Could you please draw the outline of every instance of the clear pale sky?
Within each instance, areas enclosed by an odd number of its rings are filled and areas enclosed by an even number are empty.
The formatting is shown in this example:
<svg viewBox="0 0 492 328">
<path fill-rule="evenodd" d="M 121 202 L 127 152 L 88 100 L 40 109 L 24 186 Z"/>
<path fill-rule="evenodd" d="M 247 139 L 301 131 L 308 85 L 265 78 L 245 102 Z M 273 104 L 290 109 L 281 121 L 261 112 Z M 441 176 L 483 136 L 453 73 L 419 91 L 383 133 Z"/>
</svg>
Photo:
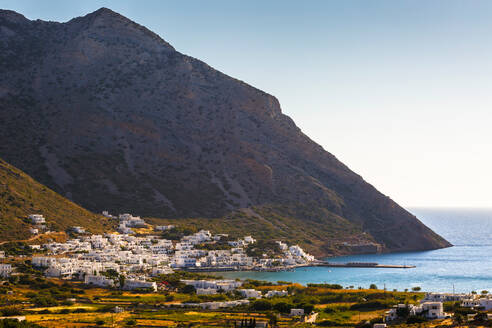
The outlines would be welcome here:
<svg viewBox="0 0 492 328">
<path fill-rule="evenodd" d="M 30 19 L 63 21 L 92 12 L 103 6 L 118 12 L 156 32 L 179 51 L 202 60 L 217 69 L 274 95 L 279 99 L 284 113 L 292 117 L 303 131 L 381 191 L 404 206 L 492 207 L 492 150 L 492 1 L 462 0 L 380 1 L 376 0 L 258 1 L 213 0 L 205 1 L 132 1 L 0 0 L 0 8 L 18 11 Z"/>
</svg>

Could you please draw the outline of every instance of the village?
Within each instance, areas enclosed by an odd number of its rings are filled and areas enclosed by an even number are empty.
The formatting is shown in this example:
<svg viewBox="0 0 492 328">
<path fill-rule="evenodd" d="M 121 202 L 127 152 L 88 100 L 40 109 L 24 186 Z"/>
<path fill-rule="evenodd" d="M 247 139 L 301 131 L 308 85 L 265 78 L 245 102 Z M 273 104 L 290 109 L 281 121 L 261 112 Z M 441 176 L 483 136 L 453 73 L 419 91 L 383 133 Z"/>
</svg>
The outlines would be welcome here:
<svg viewBox="0 0 492 328">
<path fill-rule="evenodd" d="M 234 326 L 261 327 L 276 326 L 271 322 L 277 320 L 306 325 L 330 322 L 337 311 L 352 313 L 368 307 L 372 312 L 374 304 L 380 305 L 367 327 L 381 328 L 404 322 L 412 322 L 452 320 L 459 315 L 464 323 L 476 320 L 492 320 L 492 296 L 489 292 L 462 294 L 434 293 L 381 293 L 377 291 L 347 290 L 345 295 L 365 295 L 354 298 L 347 309 L 341 310 L 335 307 L 319 307 L 320 300 L 296 301 L 300 296 L 315 293 L 337 293 L 345 288 L 339 285 L 311 284 L 307 287 L 286 282 L 271 283 L 215 277 L 207 273 L 237 270 L 290 270 L 299 266 L 316 265 L 318 261 L 298 246 L 279 241 L 273 242 L 278 250 L 276 254 L 255 252 L 256 256 L 247 253 L 256 247 L 257 241 L 251 236 L 234 239 L 225 234 L 213 234 L 209 231 L 203 230 L 171 239 L 164 238 L 177 229 L 173 225 L 151 226 L 142 219 L 129 214 L 114 216 L 105 211 L 103 215 L 117 222 L 116 231 L 102 234 L 89 234 L 81 227 L 72 227 L 69 232 L 70 238 L 63 242 L 51 242 L 29 245 L 31 254 L 27 262 L 23 262 L 25 255 L 13 256 L 0 252 L 0 278 L 5 281 L 2 288 L 19 279 L 29 281 L 25 274 L 26 266 L 18 263 L 29 263 L 34 273 L 42 276 L 49 281 L 69 282 L 87 289 L 99 290 L 99 297 L 93 298 L 90 304 L 97 304 L 104 295 L 118 295 L 114 291 L 136 293 L 144 298 L 151 295 L 165 295 L 163 303 L 153 301 L 151 309 L 193 309 L 204 311 L 256 311 L 255 320 L 249 319 L 248 323 L 234 319 Z M 27 217 L 32 225 L 31 232 L 35 235 L 46 231 L 47 219 L 37 213 Z M 128 311 L 127 303 L 114 303 L 109 312 L 118 313 Z M 61 303 L 86 303 L 85 298 L 70 297 Z M 276 319 L 271 319 L 271 310 L 278 312 Z M 374 295 L 383 299 L 375 301 L 368 299 Z M 20 320 L 33 317 L 28 315 L 16 317 Z M 392 298 L 392 304 L 387 301 L 388 296 Z M 41 310 L 50 313 L 49 307 Z M 124 294 L 127 298 L 135 294 Z M 232 319 L 238 317 L 229 313 Z M 174 300 L 180 295 L 180 301 Z M 337 296 L 336 300 L 344 300 Z"/>
<path fill-rule="evenodd" d="M 102 287 L 114 287 L 120 283 L 101 274 L 110 270 L 124 277 L 124 284 L 118 287 L 129 290 L 138 289 L 149 289 L 157 292 L 158 284 L 147 280 L 162 274 L 168 274 L 176 270 L 210 271 L 287 269 L 312 262 L 316 259 L 297 245 L 290 246 L 278 240 L 277 245 L 282 254 L 274 258 L 257 258 L 246 255 L 246 247 L 257 241 L 250 236 L 235 240 L 229 240 L 224 243 L 228 249 L 214 249 L 213 246 L 228 236 L 224 234 L 211 235 L 210 231 L 202 230 L 190 235 L 186 235 L 177 241 L 160 238 L 158 233 L 175 229 L 173 225 L 152 227 L 156 233 L 140 237 L 135 235 L 134 229 L 149 227 L 142 218 L 123 213 L 116 218 L 105 211 L 103 215 L 118 220 L 117 232 L 100 235 L 87 234 L 82 227 L 71 227 L 71 232 L 76 237 L 63 242 L 52 242 L 40 245 L 30 245 L 34 252 L 44 253 L 40 255 L 33 255 L 31 262 L 33 267 L 42 269 L 46 277 L 83 281 L 87 284 Z M 34 214 L 28 217 L 33 225 L 31 231 L 35 234 L 45 228 L 46 220 L 42 215 Z M 8 275 L 12 269 L 7 265 L 2 265 L 0 269 L 0 274 Z M 196 245 L 207 245 L 209 249 L 199 249 Z M 198 288 L 198 293 L 211 293 L 202 289 Z M 223 285 L 223 290 L 229 290 L 230 286 Z"/>
</svg>

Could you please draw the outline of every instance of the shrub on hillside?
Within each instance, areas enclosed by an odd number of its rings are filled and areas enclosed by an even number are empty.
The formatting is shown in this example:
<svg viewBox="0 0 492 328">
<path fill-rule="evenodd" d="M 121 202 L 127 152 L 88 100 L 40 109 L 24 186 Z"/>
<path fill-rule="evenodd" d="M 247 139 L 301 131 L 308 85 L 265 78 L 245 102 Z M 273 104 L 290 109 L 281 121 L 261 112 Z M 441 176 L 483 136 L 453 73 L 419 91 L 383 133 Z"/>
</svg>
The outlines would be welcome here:
<svg viewBox="0 0 492 328">
<path fill-rule="evenodd" d="M 0 328 L 42 328 L 42 327 L 34 323 L 26 321 L 19 321 L 16 319 L 2 319 L 4 320 L 0 320 Z"/>
<path fill-rule="evenodd" d="M 272 309 L 272 305 L 269 301 L 265 300 L 255 300 L 251 305 L 252 309 L 253 309 L 257 311 L 267 311 Z"/>
<path fill-rule="evenodd" d="M 406 321 L 407 324 L 414 324 L 423 323 L 427 321 L 424 317 L 418 316 L 412 315 L 414 316 L 409 316 Z"/>
<path fill-rule="evenodd" d="M 35 305 L 39 307 L 47 307 L 54 306 L 58 305 L 57 301 L 51 296 L 44 296 L 41 295 L 37 296 L 33 299 L 32 300 Z"/>
<path fill-rule="evenodd" d="M 3 316 L 17 316 L 22 314 L 22 312 L 21 308 L 14 306 L 6 306 L 8 307 L 1 308 L 0 311 L 0 315 Z"/>
<path fill-rule="evenodd" d="M 281 313 L 289 313 L 291 309 L 292 307 L 293 309 L 293 305 L 289 303 L 285 302 L 280 302 L 275 304 L 274 303 L 273 309 Z"/>
<path fill-rule="evenodd" d="M 310 283 L 306 285 L 309 287 L 325 288 L 332 289 L 343 289 L 343 286 L 342 286 L 338 284 L 331 284 L 321 283 L 317 284 L 313 283 Z"/>
<path fill-rule="evenodd" d="M 354 304 L 349 308 L 352 310 L 359 310 L 357 311 L 366 310 L 374 310 L 383 309 L 387 308 L 393 304 L 389 303 L 385 300 L 372 300 L 374 301 L 362 302 Z"/>
</svg>

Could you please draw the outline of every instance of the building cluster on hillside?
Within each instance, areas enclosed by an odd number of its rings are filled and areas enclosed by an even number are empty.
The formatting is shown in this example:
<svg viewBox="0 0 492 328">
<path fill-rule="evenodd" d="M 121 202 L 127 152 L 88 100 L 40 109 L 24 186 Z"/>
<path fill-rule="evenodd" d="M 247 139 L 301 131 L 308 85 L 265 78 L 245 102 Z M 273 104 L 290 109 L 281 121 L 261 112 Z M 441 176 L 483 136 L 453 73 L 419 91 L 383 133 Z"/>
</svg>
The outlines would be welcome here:
<svg viewBox="0 0 492 328">
<path fill-rule="evenodd" d="M 142 228 L 146 226 L 146 224 L 144 220 L 139 217 L 135 217 L 131 214 L 125 213 L 126 214 L 121 214 L 118 216 L 119 222 L 118 231 L 123 234 L 132 234 L 135 232 L 131 229 L 133 228 Z"/>
<path fill-rule="evenodd" d="M 136 217 L 129 214 L 122 214 L 116 217 L 106 212 L 102 214 L 119 220 L 118 233 L 94 234 L 86 234 L 80 235 L 63 243 L 53 242 L 42 245 L 31 245 L 34 248 L 47 250 L 47 255 L 32 257 L 32 265 L 43 269 L 46 276 L 82 280 L 89 284 L 112 287 L 119 282 L 105 277 L 104 273 L 110 270 L 124 276 L 126 285 L 120 287 L 133 289 L 138 288 L 145 288 L 156 289 L 154 285 L 141 284 L 153 276 L 170 273 L 177 269 L 202 270 L 250 270 L 255 269 L 260 270 L 276 265 L 282 265 L 289 266 L 306 263 L 315 259 L 298 246 L 289 246 L 282 242 L 278 244 L 284 255 L 274 259 L 266 258 L 255 258 L 247 256 L 246 248 L 257 241 L 251 235 L 235 240 L 223 240 L 227 235 L 221 234 L 213 235 L 210 231 L 202 230 L 192 234 L 184 236 L 179 241 L 164 240 L 160 234 L 148 235 L 141 237 L 135 235 L 132 229 L 149 226 L 140 217 Z M 213 288 L 197 286 L 198 293 L 212 293 Z M 212 249 L 217 242 L 228 245 L 229 249 Z M 157 226 L 155 230 L 162 231 L 173 230 L 174 226 Z M 254 293 L 244 290 L 245 297 L 256 297 Z M 72 231 L 79 233 L 85 232 L 83 228 L 75 227 Z M 227 290 L 228 286 L 222 286 L 222 290 Z M 208 247 L 201 247 L 206 243 Z"/>
<path fill-rule="evenodd" d="M 290 247 L 285 243 L 280 241 L 276 241 L 279 246 L 279 247 L 284 254 L 285 255 L 285 259 L 288 259 L 295 263 L 301 264 L 307 262 L 311 262 L 315 260 L 314 256 L 311 255 L 305 252 L 300 246 L 296 245 L 290 246 Z"/>
<path fill-rule="evenodd" d="M 29 228 L 30 233 L 33 234 L 37 234 L 41 231 L 46 231 L 47 229 L 46 225 L 46 220 L 43 215 L 39 214 L 30 214 L 28 217 L 29 222 L 33 225 Z"/>
<path fill-rule="evenodd" d="M 424 299 L 425 300 L 437 302 L 459 302 L 462 307 L 481 309 L 487 311 L 492 310 L 492 294 L 480 294 L 472 293 L 468 294 L 464 293 L 457 294 L 447 293 L 427 293 Z"/>
<path fill-rule="evenodd" d="M 419 305 L 405 304 L 398 304 L 388 311 L 386 313 L 386 317 L 387 321 L 392 321 L 398 319 L 401 313 L 405 312 L 409 315 L 416 316 L 423 316 L 428 319 L 442 319 L 450 316 L 449 314 L 445 313 L 443 303 L 446 302 L 460 302 L 460 306 L 488 311 L 492 309 L 492 295 L 488 294 L 484 295 L 470 294 L 432 293 L 427 293 L 421 301 Z"/>
</svg>

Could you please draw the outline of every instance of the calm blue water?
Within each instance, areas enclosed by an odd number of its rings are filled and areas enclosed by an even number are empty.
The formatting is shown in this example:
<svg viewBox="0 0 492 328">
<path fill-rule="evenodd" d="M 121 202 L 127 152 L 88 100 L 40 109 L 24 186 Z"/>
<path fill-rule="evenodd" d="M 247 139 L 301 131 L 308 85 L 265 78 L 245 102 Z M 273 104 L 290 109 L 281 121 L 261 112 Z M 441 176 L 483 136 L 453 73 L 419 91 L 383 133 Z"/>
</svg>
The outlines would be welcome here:
<svg viewBox="0 0 492 328">
<path fill-rule="evenodd" d="M 344 286 L 367 287 L 374 282 L 380 289 L 385 285 L 389 290 L 396 289 L 401 290 L 418 286 L 427 291 L 433 291 L 452 292 L 454 287 L 456 292 L 465 292 L 485 290 L 492 291 L 492 209 L 483 210 L 465 209 L 418 209 L 409 210 L 428 226 L 452 243 L 454 247 L 432 251 L 374 255 L 348 256 L 328 259 L 334 262 L 377 262 L 383 264 L 398 264 L 417 265 L 415 269 L 337 268 L 325 268 L 321 267 L 305 268 L 300 268 L 292 272 L 243 272 L 221 273 L 224 277 L 249 278 L 272 281 L 290 281 L 305 284 L 310 282 L 317 283 L 337 283 Z"/>
</svg>

